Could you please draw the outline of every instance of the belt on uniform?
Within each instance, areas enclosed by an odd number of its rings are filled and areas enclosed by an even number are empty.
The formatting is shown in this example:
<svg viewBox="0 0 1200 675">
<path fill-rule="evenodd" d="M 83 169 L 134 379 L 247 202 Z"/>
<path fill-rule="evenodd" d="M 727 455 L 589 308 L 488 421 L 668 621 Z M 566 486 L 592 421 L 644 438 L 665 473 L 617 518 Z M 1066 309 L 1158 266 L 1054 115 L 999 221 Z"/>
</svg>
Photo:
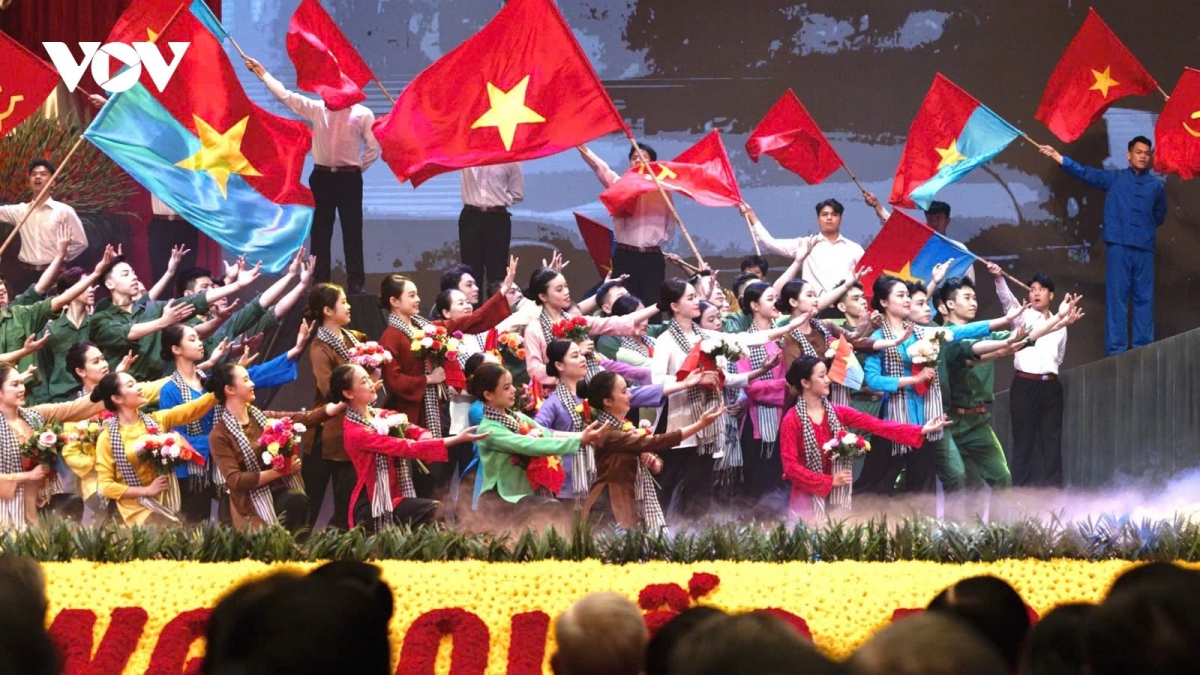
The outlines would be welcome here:
<svg viewBox="0 0 1200 675">
<path fill-rule="evenodd" d="M 42 272 L 46 270 L 49 265 L 36 265 L 30 264 L 19 260 L 19 267 L 23 270 L 29 271 Z"/>
<path fill-rule="evenodd" d="M 464 209 L 477 212 L 488 213 L 499 213 L 508 214 L 507 206 L 479 206 L 468 204 L 464 204 Z"/>
<path fill-rule="evenodd" d="M 879 402 L 882 398 L 881 394 L 858 392 L 853 392 L 851 395 L 851 399 L 856 401 L 871 402 Z"/>
<path fill-rule="evenodd" d="M 1056 381 L 1059 379 L 1057 375 L 1049 373 L 1041 374 L 1028 373 L 1019 370 L 1014 372 L 1014 375 L 1019 378 L 1031 380 L 1046 381 Z"/>
<path fill-rule="evenodd" d="M 160 220 L 176 222 L 177 221 L 182 221 L 186 220 L 181 216 L 176 214 L 153 214 L 152 219 L 155 220 Z"/>
<path fill-rule="evenodd" d="M 950 409 L 950 413 L 962 416 L 974 414 L 983 414 L 988 412 L 986 406 L 980 406 L 972 408 L 963 408 L 953 407 Z"/>
<path fill-rule="evenodd" d="M 616 248 L 624 251 L 642 253 L 652 253 L 661 254 L 661 249 L 659 246 L 641 247 L 632 246 L 627 244 L 617 243 Z"/>
<path fill-rule="evenodd" d="M 314 166 L 314 171 L 333 173 L 361 173 L 362 169 L 358 166 L 331 166 L 316 164 Z"/>
</svg>

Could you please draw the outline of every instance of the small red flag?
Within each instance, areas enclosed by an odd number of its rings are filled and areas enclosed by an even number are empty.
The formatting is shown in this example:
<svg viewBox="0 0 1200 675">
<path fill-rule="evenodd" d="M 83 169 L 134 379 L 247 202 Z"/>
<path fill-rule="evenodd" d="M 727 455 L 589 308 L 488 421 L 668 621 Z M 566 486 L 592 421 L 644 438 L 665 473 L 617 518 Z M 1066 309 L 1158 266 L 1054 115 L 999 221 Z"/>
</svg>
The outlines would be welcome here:
<svg viewBox="0 0 1200 675">
<path fill-rule="evenodd" d="M 757 125 L 746 142 L 746 148 L 751 160 L 757 163 L 762 153 L 773 157 L 780 165 L 798 175 L 809 185 L 818 184 L 842 166 L 843 162 L 823 133 L 792 90 L 788 89 L 768 111 L 761 122 Z"/>
<path fill-rule="evenodd" d="M 650 162 L 649 167 L 665 190 L 679 192 L 706 206 L 737 206 L 743 202 L 736 179 L 718 131 L 713 130 L 697 143 L 681 153 L 673 160 L 665 162 Z M 612 216 L 628 216 L 632 214 L 638 198 L 643 194 L 657 191 L 656 183 L 642 164 L 628 171 L 616 182 L 601 193 L 598 197 Z"/>
<path fill-rule="evenodd" d="M 296 69 L 298 88 L 318 94 L 330 109 L 341 110 L 367 99 L 362 87 L 375 78 L 373 72 L 327 12 L 317 0 L 302 0 L 291 19 L 287 36 L 287 52 Z"/>
<path fill-rule="evenodd" d="M 1063 142 L 1073 142 L 1117 100 L 1129 95 L 1146 95 L 1157 89 L 1157 83 L 1093 9 L 1089 9 L 1085 23 L 1073 39 L 1052 73 L 1036 115 Z"/>
<path fill-rule="evenodd" d="M 105 41 L 107 43 L 155 42 L 177 10 L 187 11 L 190 0 L 134 0 L 123 12 L 110 31 Z"/>
<path fill-rule="evenodd" d="M 1155 156 L 1155 169 L 1160 172 L 1177 174 L 1187 181 L 1200 174 L 1200 69 L 1186 68 L 1158 119 L 1155 130 L 1156 141 Z"/>
<path fill-rule="evenodd" d="M 6 135 L 40 107 L 57 85 L 60 75 L 44 61 L 33 54 L 5 33 L 0 32 L 0 62 L 5 66 L 0 71 L 0 137 Z"/>
<path fill-rule="evenodd" d="M 535 159 L 575 147 L 604 134 L 627 128 L 552 0 L 510 0 L 484 28 L 419 74 L 403 91 L 391 113 L 380 118 L 373 128 L 385 161 L 401 181 L 411 180 L 414 187 L 434 176 L 465 167 Z"/>
<path fill-rule="evenodd" d="M 612 271 L 612 252 L 614 240 L 614 235 L 611 229 L 575 211 L 574 214 L 578 228 L 587 249 L 601 277 L 607 276 Z"/>
</svg>

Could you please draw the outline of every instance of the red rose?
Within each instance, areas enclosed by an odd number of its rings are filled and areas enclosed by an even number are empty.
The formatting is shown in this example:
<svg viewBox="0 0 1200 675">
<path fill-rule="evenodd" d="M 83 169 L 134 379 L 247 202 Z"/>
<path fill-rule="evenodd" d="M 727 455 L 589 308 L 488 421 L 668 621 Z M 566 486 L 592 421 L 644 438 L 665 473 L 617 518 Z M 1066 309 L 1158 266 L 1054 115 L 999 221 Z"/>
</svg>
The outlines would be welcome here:
<svg viewBox="0 0 1200 675">
<path fill-rule="evenodd" d="M 865 447 L 866 442 L 861 436 L 857 439 L 856 443 L 857 447 L 861 448 Z"/>
</svg>

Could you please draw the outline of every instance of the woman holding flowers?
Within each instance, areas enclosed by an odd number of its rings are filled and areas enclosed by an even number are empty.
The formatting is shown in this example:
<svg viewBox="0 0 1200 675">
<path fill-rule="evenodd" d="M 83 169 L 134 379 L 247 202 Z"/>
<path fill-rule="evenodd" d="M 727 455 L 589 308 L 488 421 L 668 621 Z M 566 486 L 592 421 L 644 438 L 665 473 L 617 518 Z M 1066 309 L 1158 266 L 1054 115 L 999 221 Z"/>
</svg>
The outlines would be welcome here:
<svg viewBox="0 0 1200 675">
<path fill-rule="evenodd" d="M 110 373 L 104 377 L 90 395 L 91 402 L 100 403 L 114 415 L 106 421 L 96 441 L 96 468 L 100 492 L 106 498 L 116 500 L 119 513 L 126 525 L 163 524 L 179 522 L 180 496 L 178 483 L 175 476 L 177 464 L 186 461 L 204 462 L 177 433 L 164 434 L 167 430 L 202 418 L 216 403 L 210 393 L 178 406 L 147 413 L 140 410 L 148 401 L 132 376 L 126 373 Z M 171 460 L 157 461 L 141 450 L 165 442 L 164 437 L 172 440 L 172 444 L 184 448 Z"/>
<path fill-rule="evenodd" d="M 383 378 L 388 395 L 386 407 L 407 416 L 413 423 L 423 425 L 436 439 L 445 436 L 447 429 L 443 422 L 443 409 L 448 410 L 449 387 L 465 388 L 465 378 L 457 361 L 458 342 L 464 334 L 485 333 L 510 315 L 510 308 L 506 295 L 514 280 L 518 261 L 512 257 L 500 292 L 491 296 L 479 309 L 452 319 L 429 321 L 421 317 L 421 300 L 415 283 L 405 276 L 392 274 L 382 279 L 379 298 L 380 306 L 387 311 L 387 326 L 380 338 L 380 343 L 393 357 L 383 368 Z M 429 486 L 422 485 L 422 494 L 439 496 L 449 482 L 455 467 L 465 467 L 470 460 L 469 453 L 456 453 L 449 462 L 441 465 L 428 477 Z"/>
<path fill-rule="evenodd" d="M 483 405 L 483 421 L 479 428 L 480 433 L 488 436 L 478 442 L 479 468 L 483 476 L 480 488 L 483 498 L 490 501 L 489 509 L 504 512 L 558 509 L 559 503 L 553 496 L 565 478 L 562 468 L 562 456 L 578 454 L 581 446 L 598 445 L 605 434 L 600 422 L 593 422 L 579 433 L 554 432 L 546 429 L 525 415 L 515 412 L 516 394 L 511 375 L 500 364 L 485 362 L 478 366 L 469 381 L 469 390 Z"/>
<path fill-rule="evenodd" d="M 372 531 L 389 524 L 421 525 L 434 520 L 439 501 L 417 498 L 412 479 L 412 459 L 421 462 L 447 462 L 447 447 L 462 444 L 468 444 L 481 438 L 472 427 L 450 438 L 435 438 L 426 430 L 410 422 L 405 414 L 371 407 L 380 385 L 360 365 L 349 364 L 337 367 L 331 376 L 330 393 L 332 403 L 345 403 L 344 434 L 346 449 L 357 475 L 357 481 L 351 496 L 352 505 L 349 527 L 362 524 Z"/>
<path fill-rule="evenodd" d="M 683 439 L 691 436 L 720 420 L 725 410 L 719 407 L 704 411 L 698 420 L 680 429 L 663 434 L 653 434 L 648 427 L 637 427 L 626 419 L 630 410 L 640 406 L 637 401 L 642 391 L 665 390 L 659 385 L 631 390 L 621 375 L 606 371 L 588 381 L 588 403 L 596 420 L 604 424 L 607 435 L 603 447 L 596 450 L 596 477 L 583 507 L 583 517 L 588 518 L 593 509 L 612 516 L 621 527 L 632 528 L 641 522 L 648 531 L 657 532 L 666 526 L 665 520 L 651 473 L 662 469 L 662 462 L 657 453 L 679 446 Z M 697 371 L 690 374 L 684 383 L 671 383 L 687 386 L 698 386 L 701 374 Z"/>
<path fill-rule="evenodd" d="M 840 453 L 847 459 L 854 459 L 855 449 L 843 450 L 837 447 L 848 443 L 870 458 L 873 451 L 863 436 L 846 436 L 843 431 L 849 427 L 876 435 L 890 442 L 916 447 L 924 444 L 926 435 L 939 432 L 949 423 L 945 415 L 927 421 L 922 425 L 906 424 L 880 419 L 846 406 L 833 405 L 830 400 L 831 384 L 825 362 L 816 356 L 806 355 L 795 360 L 787 371 L 786 380 L 798 402 L 784 414 L 780 434 L 780 449 L 784 477 L 792 483 L 788 517 L 796 519 L 823 521 L 827 513 L 826 500 L 834 488 L 845 488 L 848 492 L 852 477 L 851 469 L 833 470 L 834 455 Z"/>
<path fill-rule="evenodd" d="M 194 327 L 184 324 L 173 324 L 162 331 L 161 346 L 161 358 L 164 363 L 173 363 L 175 369 L 168 381 L 161 389 L 161 407 L 171 408 L 201 397 L 207 389 L 203 372 L 213 363 L 221 361 L 227 348 L 227 342 L 223 340 L 215 349 L 209 363 L 202 363 L 205 359 L 205 346 Z M 182 492 L 182 505 L 181 514 L 186 522 L 201 522 L 209 519 L 212 500 L 216 492 L 213 487 L 223 488 L 225 484 L 224 474 L 209 461 L 209 435 L 214 427 L 214 412 L 210 412 L 199 419 L 175 428 L 205 460 L 204 464 L 189 462 L 177 468 L 177 476 Z M 312 325 L 302 320 L 298 333 L 296 344 L 287 352 L 265 363 L 248 367 L 249 376 L 258 386 L 275 387 L 295 380 L 297 376 L 296 360 L 306 344 Z"/>
<path fill-rule="evenodd" d="M 254 406 L 256 383 L 251 372 L 239 364 L 223 363 L 214 367 L 204 385 L 220 406 L 206 416 L 212 425 L 207 439 L 215 475 L 219 474 L 228 490 L 232 520 L 234 527 L 256 529 L 269 525 L 281 524 L 292 533 L 307 524 L 309 504 L 300 475 L 301 462 L 299 448 L 307 427 L 318 425 L 343 412 L 344 404 L 330 403 L 306 412 L 280 412 L 262 411 Z"/>
<path fill-rule="evenodd" d="M 100 406 L 84 399 L 61 403 L 24 407 L 26 394 L 25 378 L 13 364 L 0 362 L 0 413 L 3 417 L 0 427 L 0 527 L 16 528 L 36 521 L 39 504 L 46 502 L 53 490 L 47 481 L 57 482 L 57 475 L 52 455 L 62 446 L 62 436 L 53 428 L 61 423 L 86 419 L 100 410 Z"/>
</svg>

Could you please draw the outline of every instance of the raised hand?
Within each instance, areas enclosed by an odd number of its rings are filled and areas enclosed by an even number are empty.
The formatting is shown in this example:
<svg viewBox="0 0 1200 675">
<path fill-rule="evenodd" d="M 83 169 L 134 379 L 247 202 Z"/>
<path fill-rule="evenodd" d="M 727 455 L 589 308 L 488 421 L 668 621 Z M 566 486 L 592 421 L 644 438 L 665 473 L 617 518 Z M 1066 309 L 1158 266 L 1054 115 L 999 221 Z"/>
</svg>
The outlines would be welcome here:
<svg viewBox="0 0 1200 675">
<path fill-rule="evenodd" d="M 707 427 L 719 420 L 726 410 L 727 409 L 723 406 L 710 408 L 703 413 L 698 421 L 702 427 Z"/>
<path fill-rule="evenodd" d="M 262 262 L 260 259 L 254 267 L 248 269 L 242 268 L 237 275 L 236 283 L 241 287 L 245 287 L 257 280 L 261 273 Z"/>
<path fill-rule="evenodd" d="M 26 354 L 31 354 L 38 351 L 48 340 L 51 335 L 48 330 L 40 339 L 35 335 L 27 336 L 22 347 L 22 351 Z"/>
<path fill-rule="evenodd" d="M 1030 303 L 1027 301 L 1018 306 L 1015 306 L 1005 314 L 1004 318 L 1009 324 L 1014 324 L 1019 317 L 1030 307 Z"/>
<path fill-rule="evenodd" d="M 191 317 L 195 310 L 194 305 L 181 303 L 175 299 L 171 299 L 164 308 L 164 312 L 163 316 L 168 319 L 169 324 L 180 323 Z"/>
<path fill-rule="evenodd" d="M 1061 154 L 1051 146 L 1047 145 L 1037 145 L 1038 149 L 1043 155 L 1052 159 L 1061 164 L 1063 162 L 1063 158 Z"/>
<path fill-rule="evenodd" d="M 138 359 L 138 355 L 131 350 L 123 357 L 116 367 L 114 372 L 119 373 L 127 372 L 133 363 Z"/>
<path fill-rule="evenodd" d="M 989 260 L 981 260 L 987 269 L 987 271 L 995 277 L 1003 277 L 1003 269 L 996 263 Z"/>
<path fill-rule="evenodd" d="M 104 252 L 101 258 L 96 264 L 92 273 L 96 276 L 99 276 L 111 263 L 114 258 L 120 254 L 114 250 L 111 244 L 105 246 Z"/>
<path fill-rule="evenodd" d="M 222 261 L 225 269 L 224 282 L 226 284 L 232 283 L 237 279 L 240 272 L 245 266 L 245 255 L 243 254 L 236 259 L 232 264 L 226 261 Z"/>
<path fill-rule="evenodd" d="M 71 241 L 71 230 L 69 226 L 65 221 L 56 225 L 56 240 L 58 257 L 65 258 L 68 252 Z"/>
<path fill-rule="evenodd" d="M 933 285 L 940 285 L 944 279 L 951 265 L 956 259 L 952 258 L 942 263 L 936 264 L 931 271 L 931 281 Z"/>
<path fill-rule="evenodd" d="M 287 269 L 286 274 L 288 276 L 295 276 L 300 272 L 304 258 L 305 248 L 302 244 L 295 255 L 292 259 Z"/>
<path fill-rule="evenodd" d="M 879 205 L 879 201 L 877 197 L 874 193 L 868 191 L 864 191 L 863 194 L 864 201 L 866 205 L 873 209 Z"/>
<path fill-rule="evenodd" d="M 174 274 L 178 269 L 179 265 L 186 254 L 191 251 L 183 245 L 177 245 L 172 248 L 167 267 L 168 273 Z"/>
<path fill-rule="evenodd" d="M 508 291 L 511 289 L 515 282 L 519 261 L 517 257 L 510 255 L 505 277 L 502 283 L 500 290 L 501 295 L 507 295 Z"/>
</svg>

